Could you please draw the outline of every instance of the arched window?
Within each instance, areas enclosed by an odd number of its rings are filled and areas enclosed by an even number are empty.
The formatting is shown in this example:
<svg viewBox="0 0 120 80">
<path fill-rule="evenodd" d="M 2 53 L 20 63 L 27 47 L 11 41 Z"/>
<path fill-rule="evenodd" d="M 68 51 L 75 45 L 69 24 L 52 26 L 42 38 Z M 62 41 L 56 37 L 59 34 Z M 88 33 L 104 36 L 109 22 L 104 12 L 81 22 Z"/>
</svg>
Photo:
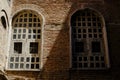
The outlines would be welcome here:
<svg viewBox="0 0 120 80">
<path fill-rule="evenodd" d="M 36 70 L 40 69 L 40 64 L 41 48 L 41 30 L 42 26 L 41 28 L 43 21 L 41 15 L 40 15 L 33 11 L 29 10 L 25 10 L 23 11 L 22 11 L 16 14 L 13 18 L 12 25 L 11 42 L 9 57 L 8 69 L 21 70 Z"/>
<path fill-rule="evenodd" d="M 103 69 L 107 68 L 109 64 L 107 63 L 109 63 L 108 58 L 108 53 L 106 33 L 103 20 L 101 16 L 99 14 L 92 10 L 86 9 L 84 10 L 80 10 L 74 13 L 71 18 L 71 28 L 72 34 L 71 32 L 72 38 L 72 68 L 77 69 Z"/>
</svg>

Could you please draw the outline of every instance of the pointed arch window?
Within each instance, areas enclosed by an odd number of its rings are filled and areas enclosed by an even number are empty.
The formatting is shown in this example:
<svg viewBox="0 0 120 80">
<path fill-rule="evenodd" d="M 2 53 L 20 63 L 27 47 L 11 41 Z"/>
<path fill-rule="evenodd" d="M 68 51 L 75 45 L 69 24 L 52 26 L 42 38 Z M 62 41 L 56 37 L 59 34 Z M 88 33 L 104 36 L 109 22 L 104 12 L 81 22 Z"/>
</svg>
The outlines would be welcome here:
<svg viewBox="0 0 120 80">
<path fill-rule="evenodd" d="M 77 69 L 104 69 L 108 67 L 109 65 L 108 52 L 107 43 L 106 32 L 103 20 L 101 16 L 96 12 L 92 10 L 88 9 L 84 9 L 86 10 L 80 10 L 74 13 L 71 18 L 71 29 L 72 33 L 71 31 L 72 39 L 72 68 Z"/>
<path fill-rule="evenodd" d="M 33 11 L 29 10 L 25 10 L 23 11 L 22 11 L 16 14 L 13 19 L 12 24 L 11 40 L 11 44 L 9 56 L 8 65 L 8 69 L 17 70 L 39 70 L 40 68 L 40 64 L 41 48 L 41 31 L 42 19 L 41 15 L 40 15 Z"/>
</svg>

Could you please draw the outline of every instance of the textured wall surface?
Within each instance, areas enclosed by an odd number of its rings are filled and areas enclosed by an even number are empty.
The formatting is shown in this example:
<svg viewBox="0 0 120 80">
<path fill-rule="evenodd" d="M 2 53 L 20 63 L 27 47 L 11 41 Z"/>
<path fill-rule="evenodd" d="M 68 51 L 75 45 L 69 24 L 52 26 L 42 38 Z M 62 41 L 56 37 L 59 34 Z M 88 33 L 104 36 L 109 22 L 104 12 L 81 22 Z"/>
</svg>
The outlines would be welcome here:
<svg viewBox="0 0 120 80">
<path fill-rule="evenodd" d="M 6 80 L 5 77 L 6 76 L 5 71 L 6 64 L 7 60 L 8 46 L 8 31 L 9 27 L 7 26 L 9 26 L 9 22 L 8 19 L 9 21 L 10 11 L 10 6 L 7 0 L 2 1 L 4 0 L 0 0 L 0 80 Z"/>
<path fill-rule="evenodd" d="M 0 9 L 5 9 L 7 13 L 10 18 L 8 18 L 10 25 L 13 16 L 18 12 L 25 9 L 29 9 L 35 11 L 43 16 L 44 20 L 43 34 L 43 40 L 42 47 L 43 45 L 42 67 L 40 71 L 33 72 L 31 71 L 8 71 L 6 68 L 6 73 L 8 77 L 8 80 L 119 80 L 120 78 L 120 68 L 119 70 L 120 64 L 120 49 L 119 51 L 120 45 L 120 35 L 119 37 L 120 31 L 120 1 L 118 0 L 111 0 L 113 1 L 107 0 L 13 0 L 11 4 L 11 6 L 9 6 L 7 2 L 3 6 L 2 8 L 0 5 Z M 70 18 L 72 14 L 76 11 L 81 9 L 85 9 L 86 8 L 92 9 L 100 13 L 104 17 L 107 31 L 108 42 L 110 62 L 110 68 L 105 70 L 72 70 L 70 69 L 71 65 L 71 53 L 70 34 L 71 36 L 70 29 Z M 5 57 L 7 56 L 9 48 L 10 34 L 8 34 L 8 29 L 3 28 L 1 22 L 0 24 L 0 33 L 1 31 L 0 38 L 0 69 L 2 65 L 2 70 L 5 65 L 3 62 L 6 62 Z M 0 0 L 0 1 L 2 5 L 4 1 Z M 9 25 L 9 29 L 12 27 Z M 11 10 L 11 16 L 10 14 L 10 10 Z M 0 17 L 2 14 L 1 12 Z M 11 9 L 7 9 L 10 8 L 12 8 Z"/>
</svg>

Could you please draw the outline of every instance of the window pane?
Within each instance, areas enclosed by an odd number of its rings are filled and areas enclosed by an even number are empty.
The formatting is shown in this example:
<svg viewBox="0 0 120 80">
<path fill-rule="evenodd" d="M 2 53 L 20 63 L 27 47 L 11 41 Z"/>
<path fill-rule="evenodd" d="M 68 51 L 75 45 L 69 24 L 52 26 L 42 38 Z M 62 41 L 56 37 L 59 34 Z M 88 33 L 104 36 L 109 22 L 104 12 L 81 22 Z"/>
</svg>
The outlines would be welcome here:
<svg viewBox="0 0 120 80">
<path fill-rule="evenodd" d="M 17 33 L 17 29 L 14 29 L 14 33 Z"/>
<path fill-rule="evenodd" d="M 10 63 L 10 68 L 13 68 L 13 63 Z"/>
<path fill-rule="evenodd" d="M 100 52 L 101 51 L 100 42 L 92 42 L 92 52 Z"/>
<path fill-rule="evenodd" d="M 19 66 L 19 64 L 17 63 L 15 63 L 15 68 L 18 68 Z"/>
<path fill-rule="evenodd" d="M 39 35 L 37 35 L 37 39 L 40 39 L 41 36 Z"/>
<path fill-rule="evenodd" d="M 22 53 L 22 42 L 15 42 L 14 45 L 14 53 L 20 53 L 18 54 Z"/>
<path fill-rule="evenodd" d="M 26 59 L 26 62 L 29 62 L 30 60 L 30 58 L 28 56 Z"/>
<path fill-rule="evenodd" d="M 29 68 L 29 64 L 26 64 L 26 68 L 28 69 Z"/>
<path fill-rule="evenodd" d="M 73 56 L 72 59 L 73 61 L 77 61 L 77 57 Z"/>
<path fill-rule="evenodd" d="M 72 65 L 73 68 L 77 68 L 77 63 L 73 62 Z"/>
<path fill-rule="evenodd" d="M 23 68 L 24 66 L 24 64 L 22 62 L 20 65 L 20 68 Z"/>
<path fill-rule="evenodd" d="M 31 62 L 35 62 L 35 58 L 33 56 L 31 59 Z"/>
<path fill-rule="evenodd" d="M 14 62 L 14 57 L 11 57 L 10 60 L 12 62 Z"/>
<path fill-rule="evenodd" d="M 36 62 L 39 62 L 39 57 L 37 57 L 36 60 Z"/>
<path fill-rule="evenodd" d="M 15 61 L 18 62 L 19 62 L 19 57 L 16 57 Z"/>
<path fill-rule="evenodd" d="M 36 64 L 36 69 L 39 69 L 39 64 Z"/>
<path fill-rule="evenodd" d="M 31 64 L 31 69 L 34 69 L 34 64 Z"/>
<path fill-rule="evenodd" d="M 21 62 L 24 62 L 24 57 L 21 57 Z"/>
<path fill-rule="evenodd" d="M 75 52 L 84 52 L 84 43 L 82 42 L 75 42 Z"/>
<path fill-rule="evenodd" d="M 13 39 L 16 39 L 16 35 L 13 35 Z"/>
</svg>

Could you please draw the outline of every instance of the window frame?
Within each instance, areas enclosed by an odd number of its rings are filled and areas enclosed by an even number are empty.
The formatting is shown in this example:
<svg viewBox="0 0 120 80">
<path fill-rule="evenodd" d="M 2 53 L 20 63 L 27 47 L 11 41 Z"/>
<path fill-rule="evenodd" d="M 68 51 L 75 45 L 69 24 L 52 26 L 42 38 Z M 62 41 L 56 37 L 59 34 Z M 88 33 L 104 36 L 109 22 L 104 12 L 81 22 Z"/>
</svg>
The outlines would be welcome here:
<svg viewBox="0 0 120 80">
<path fill-rule="evenodd" d="M 23 68 L 21 69 L 20 67 L 17 69 L 14 68 L 12 69 L 9 67 L 11 65 L 9 64 L 10 62 L 9 63 L 10 57 L 8 58 L 8 62 L 7 65 L 9 66 L 6 67 L 8 71 L 9 70 L 16 70 L 14 71 L 18 70 L 16 71 L 22 70 L 27 71 L 39 71 L 41 67 L 41 63 L 42 49 L 42 44 L 41 46 L 42 38 L 42 33 L 43 29 L 42 28 L 44 24 L 43 23 L 44 19 L 43 21 L 43 16 L 39 13 L 35 12 L 37 11 L 29 10 L 23 10 L 19 12 L 13 16 L 12 24 L 14 24 L 14 20 L 15 22 L 17 20 L 18 22 L 17 18 L 15 21 L 15 17 L 18 17 L 16 16 L 25 12 L 31 13 L 30 12 L 34 15 L 32 16 L 36 15 L 37 18 L 36 19 L 40 18 L 39 19 L 38 21 L 40 21 L 40 25 L 41 24 L 39 28 L 40 29 L 36 28 L 32 27 L 34 28 L 30 28 L 32 29 L 40 30 L 40 32 L 37 31 L 38 33 L 36 33 L 36 36 L 38 36 L 38 34 L 40 34 L 40 38 L 39 39 L 35 38 L 34 40 L 34 38 L 30 40 L 28 39 L 27 43 L 24 41 L 27 39 L 21 40 L 18 39 L 10 43 L 11 44 L 11 48 L 9 49 L 13 48 L 13 42 L 19 42 L 19 41 L 23 42 L 23 51 L 25 51 L 25 55 L 26 55 L 26 51 L 25 50 L 29 51 L 29 47 L 25 47 L 26 45 L 30 45 L 30 42 L 38 42 L 39 49 L 37 50 L 39 50 L 37 55 L 35 54 L 30 54 L 25 58 L 23 59 L 26 60 L 28 56 L 30 61 L 28 62 L 25 62 L 27 63 L 23 66 L 25 67 L 28 63 L 30 65 L 30 63 L 33 64 L 35 65 L 34 69 L 31 69 L 29 66 L 28 70 L 27 68 Z M 14 57 L 19 56 L 20 60 L 23 56 L 24 58 L 24 55 L 20 56 L 20 54 L 16 54 L 18 55 L 11 53 L 14 51 L 12 50 L 11 49 L 9 55 L 11 54 L 15 56 L 11 56 Z M 32 56 L 36 59 L 40 58 L 39 59 L 39 61 L 35 62 L 31 62 L 33 63 L 30 62 L 31 60 L 31 56 Z M 11 35 L 11 40 L 14 40 L 12 37 Z M 13 28 L 10 30 L 13 31 Z M 26 27 L 27 33 L 28 31 Z M 11 34 L 13 35 L 12 31 Z M 27 35 L 29 35 L 28 32 Z M 39 64 L 39 69 L 38 67 Z M 20 64 L 18 65 L 20 66 Z M 36 66 L 37 64 L 37 68 Z"/>
<path fill-rule="evenodd" d="M 87 70 L 85 69 L 89 70 L 93 69 L 92 70 L 107 69 L 110 68 L 109 55 L 108 48 L 107 35 L 105 24 L 105 22 L 103 16 L 98 12 L 96 10 L 90 9 L 87 8 L 87 9 L 81 9 L 82 10 L 78 9 L 71 14 L 70 21 L 69 20 L 70 28 L 70 45 L 71 43 L 70 52 L 71 52 L 70 59 L 70 67 L 71 69 L 75 69 L 80 70 L 78 69 L 82 70 L 81 69 L 83 70 Z M 78 68 L 74 68 L 72 67 L 73 59 L 72 61 L 73 55 L 72 56 L 73 52 L 73 41 L 72 37 L 73 39 L 72 33 L 73 35 L 72 29 L 73 31 L 72 26 L 71 20 L 73 15 L 78 11 L 82 11 L 83 10 L 83 11 L 88 9 L 89 10 L 90 10 L 94 12 L 95 12 L 95 14 L 99 15 L 100 19 L 101 17 L 102 25 L 102 29 L 103 33 L 102 31 L 103 35 L 103 40 L 100 42 L 104 43 L 99 45 L 104 47 L 100 48 L 103 50 L 104 50 L 105 63 L 106 67 L 104 68 L 80 68 L 82 69 Z M 92 41 L 100 41 L 96 39 L 95 39 Z M 103 53 L 103 51 L 100 52 Z M 100 29 L 99 31 L 101 31 Z M 86 42 L 86 44 L 87 44 L 87 43 Z M 94 54 L 93 53 L 93 55 L 94 55 Z M 101 55 L 101 57 L 102 57 L 102 56 Z"/>
</svg>

